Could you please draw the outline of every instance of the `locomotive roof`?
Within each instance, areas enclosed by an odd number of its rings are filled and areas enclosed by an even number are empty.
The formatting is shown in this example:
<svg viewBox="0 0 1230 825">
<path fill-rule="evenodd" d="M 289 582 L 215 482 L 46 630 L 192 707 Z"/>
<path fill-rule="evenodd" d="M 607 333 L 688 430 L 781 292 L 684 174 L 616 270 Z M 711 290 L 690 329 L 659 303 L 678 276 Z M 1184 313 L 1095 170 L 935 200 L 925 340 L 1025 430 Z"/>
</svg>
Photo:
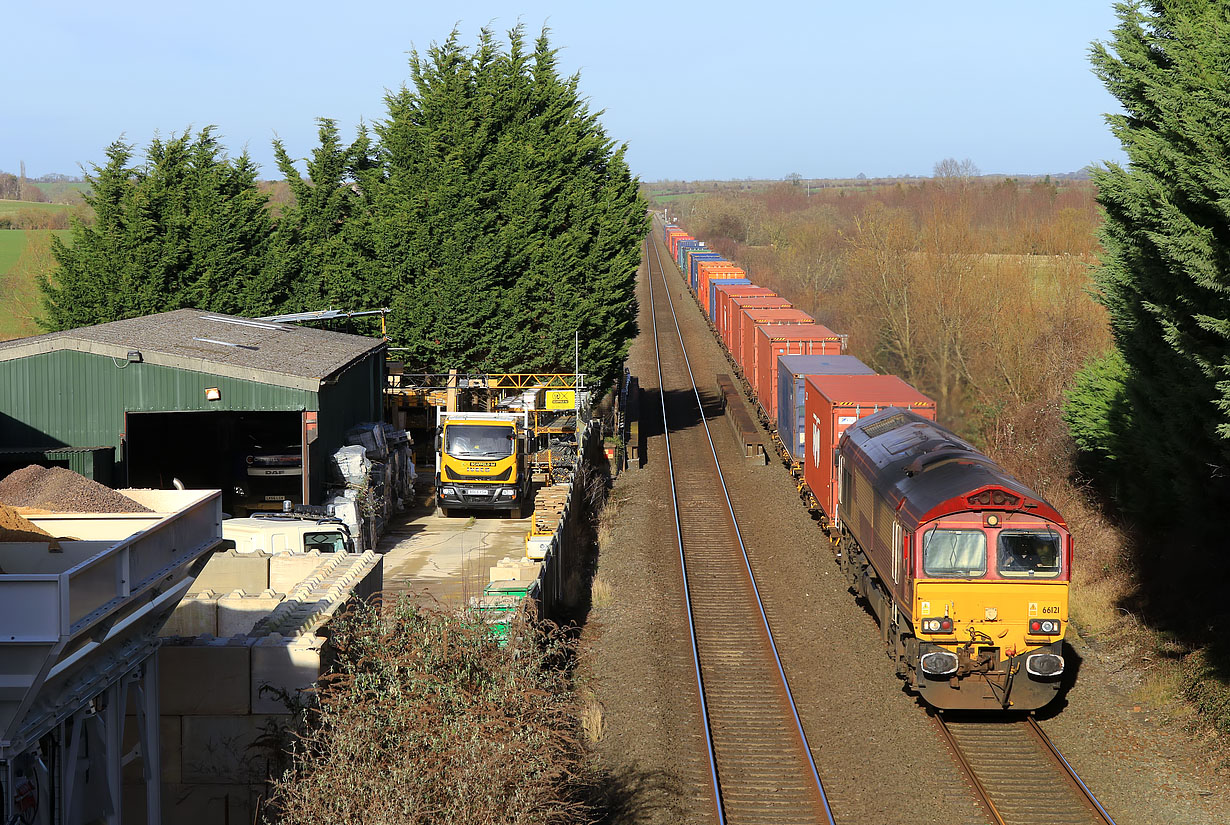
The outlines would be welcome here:
<svg viewBox="0 0 1230 825">
<path fill-rule="evenodd" d="M 1047 502 L 995 462 L 945 427 L 905 409 L 890 408 L 853 423 L 843 436 L 840 449 L 844 459 L 868 475 L 877 494 L 885 499 L 896 512 L 906 530 L 947 513 L 985 509 L 980 505 L 971 505 L 966 498 L 989 488 L 999 488 L 1022 498 L 1020 506 L 993 508 L 1030 513 L 1066 526 L 1062 516 Z"/>
</svg>

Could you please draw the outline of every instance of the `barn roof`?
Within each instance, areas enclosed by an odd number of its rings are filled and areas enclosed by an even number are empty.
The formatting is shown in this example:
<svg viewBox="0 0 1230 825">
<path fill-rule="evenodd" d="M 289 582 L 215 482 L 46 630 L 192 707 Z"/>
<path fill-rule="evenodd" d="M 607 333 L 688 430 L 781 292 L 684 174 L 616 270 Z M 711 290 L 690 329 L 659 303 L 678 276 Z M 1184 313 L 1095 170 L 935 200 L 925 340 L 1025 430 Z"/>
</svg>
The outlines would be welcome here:
<svg viewBox="0 0 1230 825">
<path fill-rule="evenodd" d="M 281 323 L 267 322 L 193 309 L 178 310 L 9 341 L 0 343 L 0 362 L 61 350 L 85 352 L 126 360 L 132 352 L 140 353 L 140 361 L 167 367 L 214 374 L 313 391 L 367 355 L 386 346 L 385 340 Z"/>
</svg>

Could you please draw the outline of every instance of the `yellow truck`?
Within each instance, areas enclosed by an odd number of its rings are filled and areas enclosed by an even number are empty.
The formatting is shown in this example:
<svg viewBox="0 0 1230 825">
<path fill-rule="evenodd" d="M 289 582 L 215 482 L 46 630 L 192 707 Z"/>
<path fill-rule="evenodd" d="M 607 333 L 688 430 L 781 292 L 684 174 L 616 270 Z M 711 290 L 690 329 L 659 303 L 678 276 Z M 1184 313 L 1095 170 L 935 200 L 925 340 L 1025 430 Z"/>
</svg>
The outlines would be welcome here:
<svg viewBox="0 0 1230 825">
<path fill-rule="evenodd" d="M 447 518 L 456 509 L 508 510 L 511 518 L 519 518 L 528 513 L 531 488 L 531 481 L 527 458 L 528 447 L 527 420 L 525 412 L 439 412 L 436 444 L 436 501 L 439 514 Z"/>
</svg>

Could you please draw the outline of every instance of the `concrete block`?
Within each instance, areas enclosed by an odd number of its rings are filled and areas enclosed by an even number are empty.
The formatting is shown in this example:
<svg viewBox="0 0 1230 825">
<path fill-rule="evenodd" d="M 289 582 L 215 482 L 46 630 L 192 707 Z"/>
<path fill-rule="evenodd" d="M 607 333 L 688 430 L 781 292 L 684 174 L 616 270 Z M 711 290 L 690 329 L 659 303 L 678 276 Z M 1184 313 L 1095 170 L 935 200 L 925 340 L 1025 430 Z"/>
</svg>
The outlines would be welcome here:
<svg viewBox="0 0 1230 825">
<path fill-rule="evenodd" d="M 182 779 L 184 783 L 196 785 L 218 785 L 256 783 L 262 782 L 267 775 L 278 744 L 273 741 L 281 738 L 280 732 L 284 732 L 288 717 L 281 715 L 217 716 L 186 716 L 182 719 Z M 258 744 L 258 739 L 269 744 Z"/>
<path fill-rule="evenodd" d="M 161 630 L 159 635 L 166 637 L 173 636 L 196 636 L 207 634 L 216 636 L 218 632 L 218 607 L 217 602 L 218 594 L 211 590 L 205 590 L 199 593 L 189 594 L 183 598 Z"/>
<path fill-rule="evenodd" d="M 541 565 L 537 562 L 528 559 L 514 560 L 506 559 L 489 569 L 490 582 L 511 580 L 524 581 L 534 581 L 538 576 Z"/>
<path fill-rule="evenodd" d="M 224 639 L 209 644 L 165 645 L 159 649 L 159 682 L 161 713 L 165 715 L 206 714 L 246 714 L 250 712 L 251 665 L 249 648 L 226 644 Z"/>
<path fill-rule="evenodd" d="M 165 783 L 180 781 L 182 752 L 181 717 L 177 715 L 162 715 L 159 724 L 159 734 L 161 773 L 161 781 Z M 143 759 L 134 761 L 123 767 L 122 781 L 127 785 L 137 785 L 143 788 L 144 778 Z M 139 736 L 138 720 L 134 714 L 125 718 L 123 752 L 127 755 L 137 743 Z"/>
<path fill-rule="evenodd" d="M 267 589 L 262 592 L 250 595 L 242 590 L 236 590 L 218 599 L 218 637 L 224 637 L 248 634 L 259 621 L 273 611 L 284 598 L 282 594 Z"/>
<path fill-rule="evenodd" d="M 269 687 L 284 691 L 293 697 L 301 690 L 311 687 L 322 673 L 321 650 L 325 640 L 314 636 L 283 637 L 279 634 L 272 634 L 259 640 L 252 648 L 251 708 L 254 713 L 265 714 L 287 714 L 289 710 L 281 700 L 267 690 L 262 693 L 262 688 Z"/>
<path fill-rule="evenodd" d="M 269 560 L 269 588 L 278 593 L 288 594 L 294 591 L 302 582 L 311 577 L 323 564 L 327 557 L 317 552 L 303 554 L 293 554 L 283 553 L 272 556 Z"/>
<path fill-rule="evenodd" d="M 190 592 L 200 592 L 207 589 L 212 590 L 216 593 L 229 593 L 235 590 L 243 590 L 249 593 L 259 593 L 269 588 L 269 554 L 241 554 L 231 550 L 226 552 L 213 554 L 193 584 Z"/>
<path fill-rule="evenodd" d="M 262 786 L 256 784 L 198 785 L 175 783 L 162 783 L 162 822 L 168 825 L 221 825 L 225 823 L 250 823 L 258 821 L 258 809 Z M 125 784 L 123 788 L 123 825 L 147 825 L 144 787 Z"/>
</svg>

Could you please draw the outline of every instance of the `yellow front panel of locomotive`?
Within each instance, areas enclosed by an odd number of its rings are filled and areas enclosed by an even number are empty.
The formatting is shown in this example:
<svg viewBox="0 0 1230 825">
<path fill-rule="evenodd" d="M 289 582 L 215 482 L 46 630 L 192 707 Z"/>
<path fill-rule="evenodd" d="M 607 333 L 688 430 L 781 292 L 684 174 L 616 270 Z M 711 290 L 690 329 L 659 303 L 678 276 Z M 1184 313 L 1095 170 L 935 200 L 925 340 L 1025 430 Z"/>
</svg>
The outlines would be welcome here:
<svg viewBox="0 0 1230 825">
<path fill-rule="evenodd" d="M 1062 639 L 1068 622 L 1068 582 L 1060 581 L 1013 582 L 997 580 L 933 580 L 916 581 L 914 602 L 915 618 L 914 627 L 919 639 L 939 644 L 965 644 L 973 639 L 983 646 L 994 646 L 1017 653 Z M 953 619 L 953 633 L 921 633 L 922 619 L 946 617 Z M 1062 624 L 1058 634 L 1030 634 L 1028 628 L 1030 619 L 1056 619 Z"/>
</svg>

